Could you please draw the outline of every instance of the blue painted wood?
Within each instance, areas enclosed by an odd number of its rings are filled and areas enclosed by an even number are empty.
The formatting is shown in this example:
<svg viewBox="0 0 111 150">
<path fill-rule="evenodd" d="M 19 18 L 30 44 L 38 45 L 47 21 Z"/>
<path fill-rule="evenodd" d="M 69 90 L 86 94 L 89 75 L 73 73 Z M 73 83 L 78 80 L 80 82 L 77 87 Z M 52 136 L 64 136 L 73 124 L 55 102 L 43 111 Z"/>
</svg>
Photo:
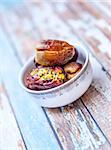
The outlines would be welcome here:
<svg viewBox="0 0 111 150">
<path fill-rule="evenodd" d="M 22 89 L 21 88 L 18 83 L 18 75 L 21 68 L 21 67 L 14 55 L 12 48 L 3 32 L 1 28 L 0 29 L 0 68 L 2 79 L 5 85 L 6 85 L 6 89 L 8 93 L 10 100 L 20 127 L 22 133 L 28 150 L 59 150 L 60 148 L 56 139 L 48 123 L 42 108 L 36 105 L 35 100 L 35 99 L 31 97 Z"/>
<path fill-rule="evenodd" d="M 2 5 L 4 5 L 7 9 L 7 7 L 10 8 L 8 7 L 13 7 L 14 5 L 23 3 L 23 0 L 2 0 L 0 1 Z"/>
</svg>

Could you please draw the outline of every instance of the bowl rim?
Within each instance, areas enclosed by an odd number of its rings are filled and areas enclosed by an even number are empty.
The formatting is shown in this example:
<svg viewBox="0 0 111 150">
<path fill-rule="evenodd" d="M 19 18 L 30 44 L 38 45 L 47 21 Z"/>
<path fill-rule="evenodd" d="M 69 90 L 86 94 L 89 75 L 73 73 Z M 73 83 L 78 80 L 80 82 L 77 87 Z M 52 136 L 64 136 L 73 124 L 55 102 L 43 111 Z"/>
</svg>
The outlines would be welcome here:
<svg viewBox="0 0 111 150">
<path fill-rule="evenodd" d="M 56 91 L 57 91 L 66 87 L 72 83 L 73 82 L 77 80 L 85 71 L 88 65 L 89 61 L 89 55 L 87 51 L 83 46 L 78 45 L 76 46 L 75 44 L 75 46 L 78 50 L 78 47 L 82 49 L 84 51 L 86 59 L 85 58 L 85 63 L 84 63 L 82 68 L 78 74 L 73 77 L 73 78 L 62 84 L 56 87 L 50 89 L 37 91 L 36 90 L 32 90 L 26 87 L 23 81 L 23 76 L 25 68 L 26 68 L 31 61 L 32 59 L 33 61 L 34 56 L 29 59 L 24 65 L 21 70 L 19 74 L 19 83 L 23 89 L 27 91 L 28 93 L 37 94 L 41 94 L 50 93 Z"/>
</svg>

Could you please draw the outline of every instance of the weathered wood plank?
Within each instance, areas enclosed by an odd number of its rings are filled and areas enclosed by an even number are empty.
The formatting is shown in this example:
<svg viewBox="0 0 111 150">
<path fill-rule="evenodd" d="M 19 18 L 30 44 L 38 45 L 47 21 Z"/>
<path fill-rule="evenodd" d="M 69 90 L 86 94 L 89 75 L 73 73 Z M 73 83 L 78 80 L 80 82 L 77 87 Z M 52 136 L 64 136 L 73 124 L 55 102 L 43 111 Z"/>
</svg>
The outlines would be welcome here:
<svg viewBox="0 0 111 150">
<path fill-rule="evenodd" d="M 57 19 L 57 21 L 58 21 L 58 20 Z M 41 24 L 42 24 L 42 23 L 41 22 Z M 60 29 L 60 31 L 61 31 L 61 30 Z M 103 85 L 103 87 L 104 87 L 104 86 Z M 107 93 L 106 92 L 106 94 L 107 94 Z M 107 114 L 107 113 L 106 112 L 106 114 Z"/>
<path fill-rule="evenodd" d="M 36 149 L 41 150 L 48 149 L 46 150 L 51 150 L 52 148 L 56 150 L 57 149 L 59 150 L 60 148 L 56 139 L 48 123 L 42 108 L 38 107 L 35 102 L 35 99 L 34 99 L 29 95 L 22 90 L 18 83 L 18 74 L 21 68 L 21 67 L 16 58 L 13 52 L 12 53 L 12 48 L 9 43 L 7 38 L 5 37 L 4 32 L 0 29 L 0 54 L 0 65 L 1 63 L 0 68 L 1 74 L 5 87 L 10 98 L 10 101 L 14 110 L 20 128 L 22 133 L 28 150 Z"/>
<path fill-rule="evenodd" d="M 61 142 L 64 149 L 90 149 L 110 149 L 110 148 L 107 144 L 103 144 L 104 138 L 101 133 L 97 126 L 93 120 L 90 115 L 84 107 L 82 102 L 80 101 L 82 100 L 79 100 L 73 104 L 72 103 L 72 107 L 68 106 L 69 107 L 64 107 L 60 109 L 47 110 L 46 112 L 49 117 L 58 136 Z M 58 36 L 59 34 L 60 38 L 65 38 L 69 40 L 74 38 L 73 34 L 71 34 L 70 30 L 65 25 L 64 27 L 62 22 L 61 21 L 62 25 L 61 27 L 60 25 L 58 29 L 58 24 L 53 23 L 53 21 L 49 16 L 51 23 L 47 25 L 46 23 L 44 27 L 44 25 L 43 23 L 46 18 L 44 17 L 44 13 L 42 16 L 40 9 L 36 9 L 38 8 L 36 6 L 33 13 L 33 16 L 35 13 L 35 17 L 36 19 L 36 14 L 39 14 L 41 19 L 41 22 L 39 19 L 36 23 L 36 24 L 40 31 L 44 29 L 45 35 L 42 35 L 42 37 L 50 37 L 50 32 L 48 29 L 47 31 L 48 25 L 50 29 L 51 27 L 51 33 L 53 33 L 53 37 L 57 38 L 57 34 Z M 11 39 L 14 43 L 19 53 L 19 56 L 23 56 L 21 58 L 23 62 L 25 62 L 27 58 L 25 57 L 26 53 L 22 53 L 24 48 L 19 40 L 19 36 L 16 32 L 16 30 L 21 27 L 17 27 L 17 26 L 16 20 L 14 24 L 15 29 L 11 28 L 8 28 L 6 21 L 5 19 L 5 22 L 4 27 L 6 24 L 6 27 L 9 33 Z M 35 30 L 32 30 L 30 33 L 30 37 L 32 34 L 32 38 L 35 34 Z M 23 35 L 24 37 L 25 33 L 22 29 L 21 32 L 19 29 L 20 34 Z M 59 23 L 60 23 L 60 19 L 59 21 L 55 16 L 52 16 L 58 20 L 55 20 Z M 30 19 L 31 18 L 28 18 L 29 22 L 29 26 L 31 26 Z M 55 30 L 55 26 L 57 25 L 55 33 L 52 29 L 54 28 Z M 36 42 L 36 38 L 33 38 L 31 39 Z M 65 29 L 65 33 L 64 34 L 63 29 Z M 17 19 L 17 15 L 15 13 L 16 17 Z M 32 47 L 31 49 L 29 51 L 32 51 Z M 20 41 L 21 39 L 22 41 L 22 36 L 21 37 Z M 34 23 L 36 20 L 35 18 Z M 27 56 L 30 57 L 30 56 L 31 55 Z M 19 17 L 18 20 L 20 19 Z M 76 42 L 76 37 L 75 40 Z M 28 51 L 26 52 L 29 53 Z M 61 36 L 60 35 L 61 32 Z M 87 141 L 86 139 L 87 137 Z"/>
<path fill-rule="evenodd" d="M 103 71 L 102 70 L 101 65 L 94 59 L 92 59 L 92 64 L 94 72 L 94 78 L 93 83 L 91 87 L 82 98 L 84 103 L 87 107 L 99 125 L 103 131 L 106 135 L 109 140 L 111 140 L 111 132 L 110 134 L 111 129 L 110 124 L 109 117 L 111 113 L 110 108 L 111 103 L 110 100 L 110 93 L 111 95 L 110 89 L 111 85 L 110 84 L 110 77 Z M 103 104 L 104 106 L 104 110 L 102 114 L 101 115 L 97 112 L 101 112 L 99 111 L 103 110 Z M 70 28 L 73 31 L 78 30 L 74 28 L 74 26 Z M 66 12 L 70 10 L 66 9 L 68 8 L 64 6 L 64 8 Z M 64 12 L 60 12 L 63 13 L 64 15 Z M 68 22 L 67 20 L 64 21 Z M 77 32 L 72 32 L 75 33 Z M 100 75 L 101 73 L 101 77 Z M 90 92 L 90 96 L 89 94 Z M 86 102 L 87 100 L 87 104 Z M 108 107 L 109 105 L 109 109 Z"/>
<path fill-rule="evenodd" d="M 92 2 L 94 3 L 84 2 L 84 4 L 81 0 L 75 5 L 70 5 L 66 11 L 70 9 L 71 11 L 68 13 L 71 15 L 68 15 L 73 17 L 71 18 L 67 19 L 70 25 L 74 29 L 75 27 L 75 32 L 85 41 L 87 41 L 87 45 L 88 44 L 93 48 L 92 51 L 97 58 L 109 73 L 111 76 L 111 50 L 110 52 L 111 46 L 110 40 L 111 38 L 111 29 L 110 24 L 111 26 L 111 20 L 102 12 L 96 7 L 95 3 L 96 1 Z M 75 15 L 78 14 L 80 15 L 80 19 L 76 20 L 73 19 Z M 97 46 L 94 40 L 99 41 L 99 43 Z M 63 16 L 65 12 L 61 13 Z M 79 9 L 81 11 L 78 11 L 78 7 Z M 82 10 L 82 14 L 81 12 Z M 76 13 L 75 12 L 76 10 Z"/>
<path fill-rule="evenodd" d="M 48 114 L 57 133 L 58 134 L 64 149 L 66 150 L 71 149 L 85 149 L 83 150 L 90 149 L 110 149 L 110 146 L 102 144 L 102 134 L 101 136 L 99 131 L 98 133 L 98 128 L 86 109 L 85 110 L 84 106 L 80 100 L 79 100 L 74 103 L 65 107 L 63 107 L 59 110 L 60 109 L 56 109 L 47 111 Z"/>
<path fill-rule="evenodd" d="M 1 75 L 0 78 L 0 150 L 24 150 L 26 149 L 20 133 L 18 126 L 16 121 L 8 99 L 3 85 L 1 79 Z M 11 134 L 11 139 L 10 137 Z"/>
<path fill-rule="evenodd" d="M 96 6 L 96 7 L 102 14 L 107 15 L 110 19 L 111 17 L 111 12 L 110 14 L 111 5 L 111 1 L 109 1 L 103 2 L 99 0 L 98 2 L 96 1 L 93 2 L 94 6 Z"/>
</svg>

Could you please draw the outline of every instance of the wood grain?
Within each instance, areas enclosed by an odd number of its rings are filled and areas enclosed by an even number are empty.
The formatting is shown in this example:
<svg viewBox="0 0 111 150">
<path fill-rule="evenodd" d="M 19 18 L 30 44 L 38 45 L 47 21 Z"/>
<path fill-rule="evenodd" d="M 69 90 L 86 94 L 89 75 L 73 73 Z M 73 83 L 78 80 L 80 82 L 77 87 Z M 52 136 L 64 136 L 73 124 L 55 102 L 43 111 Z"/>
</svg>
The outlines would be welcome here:
<svg viewBox="0 0 111 150">
<path fill-rule="evenodd" d="M 21 12 L 17 9 L 12 13 L 10 14 L 14 14 L 12 18 L 8 19 L 8 16 L 3 16 L 2 24 L 3 22 L 4 31 L 7 30 L 6 34 L 10 37 L 10 43 L 11 41 L 13 47 L 15 47 L 17 51 L 16 51 L 19 57 L 23 63 L 32 55 L 32 47 L 33 47 L 31 43 L 36 43 L 36 40 L 39 38 L 38 33 L 38 29 L 41 36 L 43 38 L 50 37 L 57 38 L 59 35 L 59 38 L 64 38 L 70 41 L 71 40 L 75 40 L 75 42 L 78 40 L 73 34 L 67 26 L 56 16 L 52 12 L 48 6 L 46 5 L 39 7 L 34 5 L 32 8 L 30 4 L 30 6 L 25 14 L 29 14 L 24 17 L 24 19 L 22 17 L 22 26 L 24 26 L 24 20 L 27 22 L 27 26 L 30 28 L 24 28 L 26 29 L 21 28 L 21 24 L 19 24 L 21 18 L 19 17 L 18 13 L 21 13 L 22 9 L 21 10 L 20 8 Z M 97 125 L 93 119 L 90 115 L 90 114 L 84 106 L 84 102 L 83 104 L 81 100 L 79 100 L 73 104 L 66 107 L 64 107 L 60 109 L 46 110 L 46 114 L 47 114 L 50 120 L 61 143 L 63 148 L 66 149 L 110 149 L 110 147 L 106 141 L 105 137 L 103 135 L 100 130 L 99 130 Z M 35 25 L 37 29 L 35 29 L 30 21 L 30 19 L 32 20 Z M 37 14 L 39 14 L 41 20 L 37 20 Z M 9 28 L 9 24 L 11 24 L 12 22 L 13 21 L 13 27 Z M 48 11 L 49 12 L 46 16 L 43 12 Z M 53 22 L 53 17 L 57 21 Z M 48 14 L 52 13 L 52 17 Z M 31 41 L 29 45 L 29 37 Z M 9 11 L 8 14 L 6 15 L 9 15 Z M 23 41 L 25 40 L 26 42 Z"/>
<path fill-rule="evenodd" d="M 8 98 L 5 91 L 4 87 L 2 83 L 1 78 L 0 79 L 0 150 L 12 150 L 10 149 L 15 150 L 15 149 L 18 150 L 24 150 L 26 149 L 20 133 L 18 126 L 16 121 L 12 110 L 10 106 Z"/>
<path fill-rule="evenodd" d="M 8 94 L 9 95 L 11 104 L 13 108 L 20 128 L 23 135 L 26 146 L 28 150 L 36 149 L 41 150 L 47 149 L 51 150 L 52 148 L 56 150 L 57 148 L 58 150 L 60 149 L 60 145 L 59 147 L 58 142 L 54 135 L 54 134 L 51 129 L 44 113 L 42 109 L 36 105 L 35 100 L 29 95 L 23 91 L 19 85 L 18 80 L 19 70 L 20 72 L 21 67 L 18 60 L 16 59 L 15 54 L 7 38 L 4 34 L 3 29 L 2 31 L 0 27 L 0 42 L 1 40 L 0 47 L 3 49 L 1 50 L 0 51 L 0 64 L 2 64 L 0 67 L 0 71 L 2 79 Z"/>
<path fill-rule="evenodd" d="M 92 49 L 92 51 L 95 56 L 101 63 L 111 76 L 111 53 L 110 49 L 111 45 L 110 41 L 111 37 L 111 29 L 110 24 L 111 26 L 111 21 L 109 17 L 103 13 L 102 9 L 102 7 L 100 11 L 97 6 L 99 6 L 103 5 L 104 8 L 105 6 L 101 3 L 96 3 L 96 1 L 93 1 L 93 3 L 87 3 L 89 2 L 84 3 L 80 1 L 80 3 L 78 3 L 75 5 L 69 5 L 67 9 L 66 7 L 66 13 L 68 9 L 69 11 L 70 9 L 70 14 L 72 17 L 72 19 L 67 19 L 67 20 L 74 30 L 75 27 L 77 27 L 75 31 L 76 31 L 76 33 L 83 41 L 87 41 L 87 43 Z M 73 20 L 73 17 L 77 14 L 73 13 L 75 12 L 76 9 L 76 13 L 80 15 L 80 20 L 79 17 L 77 21 Z M 99 41 L 99 44 L 96 45 L 95 40 L 94 40 L 92 39 L 96 39 L 96 41 Z M 78 11 L 78 7 L 79 9 L 81 11 Z M 81 28 L 83 29 L 81 32 Z M 82 13 L 79 12 L 83 11 L 82 12 Z M 64 12 L 63 13 L 64 15 Z M 94 42 L 91 42 L 92 41 Z"/>
<path fill-rule="evenodd" d="M 110 142 L 111 138 L 110 134 L 109 134 L 111 130 L 110 125 L 109 117 L 111 113 L 110 108 L 111 103 L 110 102 L 110 97 L 109 95 L 111 94 L 109 88 L 110 90 L 110 86 L 109 84 L 111 79 L 110 78 L 103 70 L 102 72 L 102 66 L 94 59 L 91 60 L 94 72 L 94 76 L 93 83 L 91 87 L 82 98 L 84 103 L 87 107 L 99 125 L 106 135 Z M 74 22 L 73 27 L 68 23 L 72 20 L 64 18 L 67 23 L 68 26 L 69 24 L 70 29 L 74 30 L 73 31 L 73 33 L 77 34 L 77 30 L 78 32 L 80 31 L 76 29 L 78 28 L 73 28 L 76 26 Z M 66 12 L 70 10 L 68 9 L 67 9 L 66 5 L 64 5 L 64 9 Z M 104 110 L 102 114 L 98 113 L 99 112 L 102 110 Z M 102 56 L 103 56 L 103 53 L 98 50 L 101 55 Z M 101 57 L 103 61 L 105 61 L 104 57 L 102 57 Z M 96 44 L 93 50 L 95 51 L 96 47 Z M 60 14 L 61 17 L 64 17 L 64 15 Z M 103 33 L 99 32 L 101 34 L 100 38 L 102 35 L 102 34 Z M 104 42 L 104 40 L 102 41 L 101 39 L 101 42 Z M 96 54 L 97 56 L 97 52 L 96 50 Z M 63 12 L 62 12 L 63 14 L 65 13 Z M 104 126 L 107 125 L 107 127 Z M 103 107 L 104 104 L 104 109 Z M 108 108 L 109 105 L 109 110 Z M 84 37 L 83 35 L 82 37 Z M 101 73 L 101 77 L 100 75 Z"/>
</svg>

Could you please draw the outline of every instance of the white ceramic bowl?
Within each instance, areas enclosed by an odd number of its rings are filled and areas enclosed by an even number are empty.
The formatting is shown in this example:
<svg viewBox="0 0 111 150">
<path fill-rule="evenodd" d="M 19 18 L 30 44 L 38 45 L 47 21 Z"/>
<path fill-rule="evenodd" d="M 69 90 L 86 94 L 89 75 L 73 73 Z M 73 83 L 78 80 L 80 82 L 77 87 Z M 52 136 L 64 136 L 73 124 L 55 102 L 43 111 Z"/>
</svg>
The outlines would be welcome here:
<svg viewBox="0 0 111 150">
<path fill-rule="evenodd" d="M 26 87 L 24 83 L 24 77 L 33 67 L 34 69 L 34 62 L 33 64 L 34 57 L 29 60 L 23 67 L 20 72 L 19 77 L 19 82 L 22 88 L 31 95 L 35 97 L 35 102 L 41 106 L 50 108 L 63 106 L 68 104 L 76 100 L 84 94 L 90 85 L 92 81 L 92 70 L 89 59 L 88 52 L 83 48 L 79 46 L 76 46 L 78 53 L 78 59 L 77 61 L 82 63 L 83 65 L 83 66 L 80 72 L 74 77 L 68 81 L 61 85 L 57 87 L 50 89 L 41 91 L 31 90 Z"/>
</svg>

